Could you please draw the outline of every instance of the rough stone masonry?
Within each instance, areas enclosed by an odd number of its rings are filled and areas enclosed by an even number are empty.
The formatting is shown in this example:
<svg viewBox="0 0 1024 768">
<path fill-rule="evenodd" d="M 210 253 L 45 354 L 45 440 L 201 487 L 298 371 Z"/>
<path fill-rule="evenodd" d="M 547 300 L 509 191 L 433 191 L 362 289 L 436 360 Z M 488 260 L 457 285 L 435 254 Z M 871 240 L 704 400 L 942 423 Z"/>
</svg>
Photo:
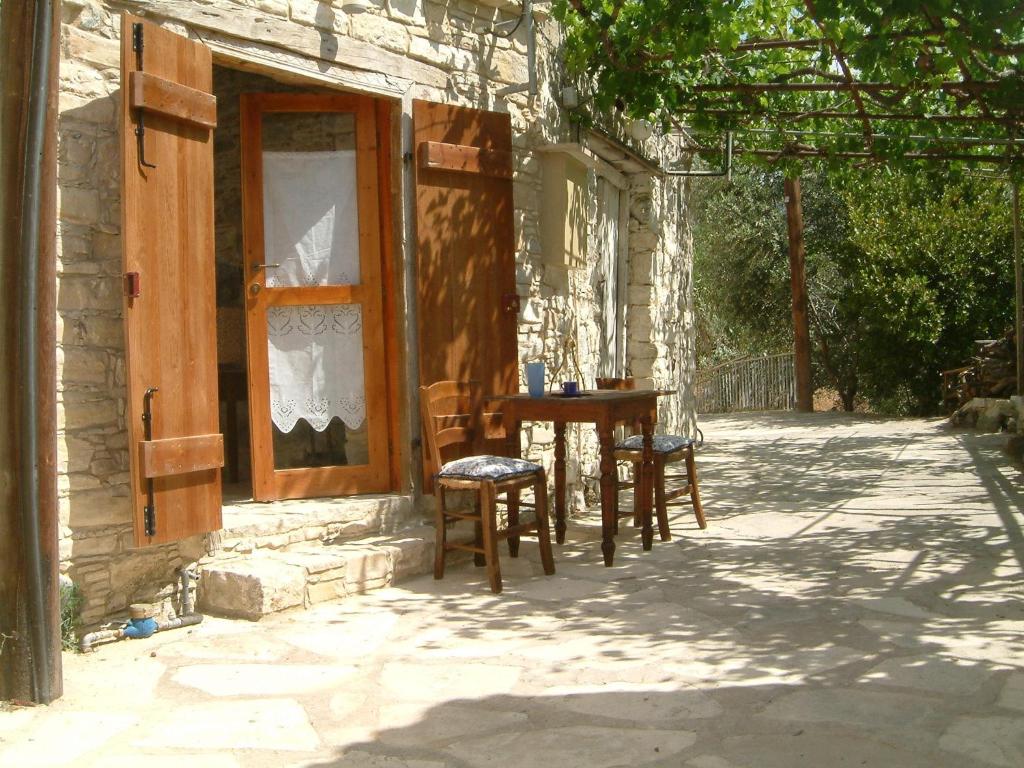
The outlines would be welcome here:
<svg viewBox="0 0 1024 768">
<path fill-rule="evenodd" d="M 554 370 L 592 382 L 602 363 L 599 330 L 607 315 L 597 296 L 596 227 L 589 227 L 586 259 L 569 269 L 551 264 L 542 251 L 539 232 L 542 174 L 538 148 L 572 138 L 575 129 L 556 98 L 566 80 L 559 64 L 558 24 L 539 11 L 537 30 L 539 92 L 501 95 L 502 89 L 527 82 L 527 50 L 524 24 L 508 38 L 477 31 L 517 16 L 519 5 L 504 1 L 371 0 L 368 12 L 348 16 L 339 3 L 310 0 L 211 0 L 196 2 L 66 0 L 63 4 L 60 72 L 58 282 L 58 444 L 62 571 L 81 587 L 85 600 L 81 623 L 88 628 L 124 611 L 130 602 L 168 603 L 176 588 L 175 572 L 217 548 L 218 536 L 197 537 L 166 546 L 134 549 L 130 508 L 121 270 L 119 138 L 119 14 L 126 10 L 213 47 L 217 65 L 242 68 L 293 83 L 303 79 L 312 86 L 352 89 L 398 98 L 418 98 L 510 113 L 515 149 L 514 193 L 518 291 L 522 299 L 519 329 L 521 359 L 545 358 Z M 645 383 L 680 390 L 681 396 L 665 401 L 661 429 L 686 430 L 693 420 L 689 390 L 693 369 L 690 269 L 691 243 L 686 214 L 687 187 L 679 180 L 648 174 L 628 175 L 629 195 L 625 371 Z M 586 506 L 596 464 L 596 442 L 590 428 L 569 430 L 569 482 L 571 509 Z M 550 464 L 553 431 L 544 425 L 526 425 L 528 452 Z M 410 242 L 397 243 L 395 259 L 405 264 L 415 257 Z M 402 413 L 409 434 L 415 434 L 416 413 Z M 592 224 L 599 213 L 591 193 L 586 216 Z M 656 137 L 643 147 L 648 154 L 658 154 Z M 596 189 L 598 175 L 591 170 L 589 183 Z M 408 344 L 414 344 L 415 328 L 408 328 Z"/>
</svg>

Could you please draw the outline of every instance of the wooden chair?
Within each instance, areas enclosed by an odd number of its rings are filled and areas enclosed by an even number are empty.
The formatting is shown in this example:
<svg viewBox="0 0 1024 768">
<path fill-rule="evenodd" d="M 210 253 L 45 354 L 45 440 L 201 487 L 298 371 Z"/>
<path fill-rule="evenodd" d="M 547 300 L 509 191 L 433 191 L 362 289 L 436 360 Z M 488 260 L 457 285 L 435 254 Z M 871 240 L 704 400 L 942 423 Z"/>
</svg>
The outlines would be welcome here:
<svg viewBox="0 0 1024 768">
<path fill-rule="evenodd" d="M 692 505 L 698 525 L 703 530 L 707 525 L 700 499 L 698 480 L 694 457 L 695 439 L 676 435 L 655 435 L 653 439 L 654 459 L 654 502 L 660 539 L 664 541 L 671 540 L 667 511 L 667 507 L 674 504 L 688 504 Z M 642 437 L 634 426 L 634 434 L 616 444 L 614 455 L 617 460 L 630 462 L 633 466 L 633 481 L 616 484 L 616 520 L 620 517 L 618 510 L 619 489 L 634 488 L 633 525 L 639 525 L 640 493 L 639 481 L 643 454 Z M 635 381 L 630 378 L 597 378 L 597 389 L 629 390 L 635 388 Z M 685 473 L 666 475 L 666 465 L 684 461 Z M 667 481 L 681 482 L 675 489 L 668 491 Z"/>
<path fill-rule="evenodd" d="M 519 458 L 473 453 L 487 439 L 496 439 L 501 414 L 483 413 L 481 388 L 478 382 L 443 381 L 419 388 L 424 437 L 434 472 L 434 492 L 437 503 L 434 578 L 443 579 L 446 553 L 454 548 L 474 552 L 476 563 L 485 566 L 492 592 L 500 593 L 502 589 L 497 543 L 499 539 L 507 539 L 510 555 L 517 558 L 520 534 L 536 531 L 544 573 L 551 576 L 555 571 L 550 540 L 546 476 L 542 466 Z M 459 519 L 474 520 L 477 535 L 473 545 L 447 541 L 448 522 Z M 478 493 L 473 511 L 447 509 L 446 490 L 472 490 Z M 497 503 L 507 504 L 508 527 L 502 531 L 497 530 Z M 524 524 L 519 522 L 519 507 L 534 507 L 536 521 Z M 519 491 L 530 486 L 534 489 L 535 503 L 531 505 L 519 502 Z M 507 494 L 507 500 L 497 499 L 501 494 Z"/>
</svg>

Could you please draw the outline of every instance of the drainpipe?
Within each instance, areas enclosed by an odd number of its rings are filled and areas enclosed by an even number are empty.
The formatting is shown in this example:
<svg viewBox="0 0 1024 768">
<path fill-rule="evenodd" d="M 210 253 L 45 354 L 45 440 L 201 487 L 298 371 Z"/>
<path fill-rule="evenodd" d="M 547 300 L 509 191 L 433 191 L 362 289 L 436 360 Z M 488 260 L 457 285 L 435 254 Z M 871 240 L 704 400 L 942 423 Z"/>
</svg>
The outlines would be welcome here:
<svg viewBox="0 0 1024 768">
<path fill-rule="evenodd" d="M 0 568 L 5 602 L 0 619 L 10 633 L 11 648 L 0 656 L 0 694 L 48 704 L 62 694 L 56 494 L 55 315 L 55 245 L 57 45 L 59 3 L 49 0 L 19 3 L 3 3 L 2 11 L 3 179 L 3 245 L 2 266 L 5 280 L 4 345 L 15 348 L 4 354 L 4 403 L 13 423 L 12 452 L 4 451 L 4 470 L 10 469 L 10 505 L 1 511 L 10 559 Z"/>
<path fill-rule="evenodd" d="M 181 586 L 181 613 L 177 618 L 155 622 L 155 628 L 150 634 L 167 630 L 196 625 L 202 622 L 204 618 L 202 614 L 194 613 L 190 593 L 190 582 L 198 577 L 186 568 L 182 568 L 180 572 Z M 118 629 L 101 630 L 89 633 L 82 637 L 80 641 L 80 649 L 82 653 L 88 653 L 98 644 L 105 642 L 115 642 L 130 636 L 125 633 L 125 626 Z"/>
</svg>

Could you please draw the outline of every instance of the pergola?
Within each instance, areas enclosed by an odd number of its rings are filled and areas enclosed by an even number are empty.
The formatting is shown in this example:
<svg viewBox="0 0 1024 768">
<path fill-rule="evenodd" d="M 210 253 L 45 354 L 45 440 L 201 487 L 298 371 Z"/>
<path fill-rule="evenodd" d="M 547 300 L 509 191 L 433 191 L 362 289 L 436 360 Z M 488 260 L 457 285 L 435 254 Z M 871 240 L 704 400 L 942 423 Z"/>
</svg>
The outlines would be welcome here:
<svg viewBox="0 0 1024 768">
<path fill-rule="evenodd" d="M 567 28 L 569 59 L 593 87 L 596 107 L 615 108 L 631 117 L 652 119 L 693 136 L 736 136 L 727 143 L 733 154 L 784 166 L 799 409 L 811 410 L 810 350 L 798 168 L 806 161 L 863 167 L 925 163 L 984 168 L 1011 181 L 1014 224 L 1018 393 L 1024 391 L 1024 281 L 1020 251 L 1019 183 L 1024 163 L 1024 5 L 1012 0 L 958 0 L 909 4 L 889 8 L 860 0 L 770 0 L 732 3 L 648 4 L 635 0 L 567 0 L 561 14 Z M 718 149 L 696 141 L 691 149 L 706 156 Z"/>
</svg>

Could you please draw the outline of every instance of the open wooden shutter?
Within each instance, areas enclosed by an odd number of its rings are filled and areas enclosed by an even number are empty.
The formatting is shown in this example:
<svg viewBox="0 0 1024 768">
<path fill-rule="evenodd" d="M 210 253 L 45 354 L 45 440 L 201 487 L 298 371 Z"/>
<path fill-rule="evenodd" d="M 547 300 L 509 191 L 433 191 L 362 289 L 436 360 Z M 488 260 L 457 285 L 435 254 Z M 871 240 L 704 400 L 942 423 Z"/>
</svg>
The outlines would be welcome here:
<svg viewBox="0 0 1024 768">
<path fill-rule="evenodd" d="M 128 398 L 127 409 L 136 544 L 165 543 L 221 527 L 221 476 L 223 437 L 219 434 L 216 345 L 213 180 L 213 128 L 216 123 L 216 101 L 212 92 L 212 57 L 205 47 L 125 13 L 122 22 L 122 231 L 125 277 L 125 312 Z"/>
<path fill-rule="evenodd" d="M 517 322 L 519 306 L 515 280 L 515 252 L 513 210 L 512 125 L 508 114 L 416 101 L 413 106 L 416 177 L 419 354 L 420 384 L 428 385 L 441 380 L 480 381 L 484 394 L 502 394 L 517 391 Z"/>
</svg>

